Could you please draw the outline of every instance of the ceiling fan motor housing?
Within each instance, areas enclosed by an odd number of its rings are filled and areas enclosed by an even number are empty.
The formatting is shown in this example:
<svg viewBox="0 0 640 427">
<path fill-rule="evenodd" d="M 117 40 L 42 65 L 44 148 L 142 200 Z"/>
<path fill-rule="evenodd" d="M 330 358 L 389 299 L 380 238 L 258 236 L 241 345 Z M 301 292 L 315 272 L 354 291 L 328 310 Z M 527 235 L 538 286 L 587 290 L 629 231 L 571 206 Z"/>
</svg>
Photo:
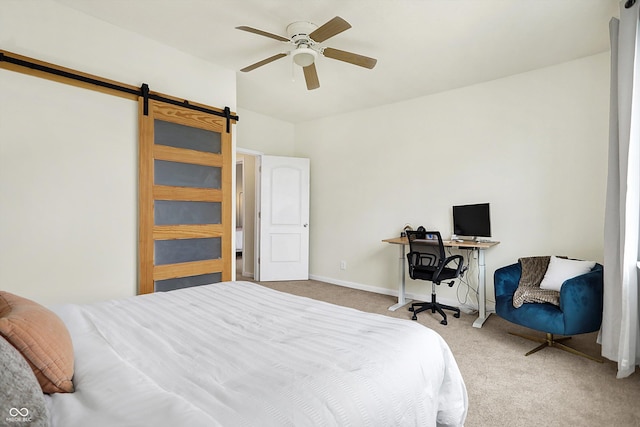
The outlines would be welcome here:
<svg viewBox="0 0 640 427">
<path fill-rule="evenodd" d="M 298 45 L 302 43 L 309 45 L 315 44 L 315 42 L 309 38 L 309 34 L 319 27 L 314 24 L 309 22 L 301 21 L 300 21 L 289 24 L 287 27 L 287 34 L 291 40 L 294 44 Z"/>
<path fill-rule="evenodd" d="M 308 66 L 314 63 L 317 57 L 317 52 L 312 47 L 315 43 L 309 36 L 318 26 L 310 22 L 300 21 L 298 22 L 294 22 L 287 26 L 287 33 L 290 38 L 292 43 L 296 45 L 296 49 L 291 52 L 293 60 L 297 65 L 304 67 Z"/>
</svg>

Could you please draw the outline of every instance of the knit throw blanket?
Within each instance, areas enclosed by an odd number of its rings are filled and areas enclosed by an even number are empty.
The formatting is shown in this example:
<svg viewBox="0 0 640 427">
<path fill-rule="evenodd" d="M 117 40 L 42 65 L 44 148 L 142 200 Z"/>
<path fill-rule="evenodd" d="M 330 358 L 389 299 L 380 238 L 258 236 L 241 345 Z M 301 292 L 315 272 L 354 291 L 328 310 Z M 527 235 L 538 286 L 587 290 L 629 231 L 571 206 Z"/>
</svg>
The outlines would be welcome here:
<svg viewBox="0 0 640 427">
<path fill-rule="evenodd" d="M 559 302 L 560 292 L 553 290 L 540 289 L 540 284 L 546 273 L 551 256 L 536 256 L 534 257 L 527 257 L 519 259 L 522 271 L 518 287 L 515 292 L 513 298 L 513 305 L 516 309 L 520 307 L 525 303 L 550 303 L 559 306 Z"/>
</svg>

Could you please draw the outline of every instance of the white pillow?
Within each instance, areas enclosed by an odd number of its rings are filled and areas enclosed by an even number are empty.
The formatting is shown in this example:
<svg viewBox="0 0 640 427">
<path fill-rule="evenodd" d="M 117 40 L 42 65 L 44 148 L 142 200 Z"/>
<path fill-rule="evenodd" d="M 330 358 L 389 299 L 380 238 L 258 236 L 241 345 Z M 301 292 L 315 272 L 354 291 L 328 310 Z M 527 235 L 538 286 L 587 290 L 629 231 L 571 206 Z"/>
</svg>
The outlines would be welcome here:
<svg viewBox="0 0 640 427">
<path fill-rule="evenodd" d="M 587 273 L 595 266 L 596 262 L 594 261 L 586 261 L 565 259 L 552 256 L 549 263 L 546 273 L 540 285 L 541 289 L 553 290 L 560 291 L 563 282 L 571 278 Z"/>
</svg>

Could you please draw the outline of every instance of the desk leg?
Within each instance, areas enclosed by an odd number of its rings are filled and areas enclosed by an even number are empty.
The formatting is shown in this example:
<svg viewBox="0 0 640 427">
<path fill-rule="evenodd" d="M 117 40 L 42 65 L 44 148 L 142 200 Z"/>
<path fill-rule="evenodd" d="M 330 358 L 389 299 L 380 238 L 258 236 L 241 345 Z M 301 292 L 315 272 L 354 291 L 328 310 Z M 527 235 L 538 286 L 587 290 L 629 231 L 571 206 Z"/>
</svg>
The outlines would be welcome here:
<svg viewBox="0 0 640 427">
<path fill-rule="evenodd" d="M 399 246 L 400 250 L 400 256 L 399 260 L 400 264 L 400 277 L 398 293 L 398 303 L 393 305 L 388 308 L 389 311 L 395 311 L 400 308 L 412 301 L 410 300 L 405 300 L 405 285 L 406 287 L 405 278 L 405 245 L 401 244 L 397 246 Z"/>
<path fill-rule="evenodd" d="M 479 284 L 478 289 L 479 294 L 478 296 L 479 316 L 474 322 L 472 327 L 481 328 L 483 324 L 487 319 L 491 313 L 487 313 L 486 306 L 486 269 L 484 251 L 483 249 L 478 249 Z"/>
</svg>

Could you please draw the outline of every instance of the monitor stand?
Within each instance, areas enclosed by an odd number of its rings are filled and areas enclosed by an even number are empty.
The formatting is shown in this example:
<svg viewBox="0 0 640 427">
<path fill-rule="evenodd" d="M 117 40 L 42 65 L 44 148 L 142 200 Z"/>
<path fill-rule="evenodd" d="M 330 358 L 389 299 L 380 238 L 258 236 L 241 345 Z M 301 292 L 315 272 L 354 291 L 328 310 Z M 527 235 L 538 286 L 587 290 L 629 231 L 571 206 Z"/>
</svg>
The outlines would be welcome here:
<svg viewBox="0 0 640 427">
<path fill-rule="evenodd" d="M 455 234 L 451 234 L 450 241 L 467 242 L 477 242 L 481 241 L 476 237 L 468 236 L 460 236 Z"/>
<path fill-rule="evenodd" d="M 491 240 L 490 238 L 480 237 L 475 237 L 474 240 L 474 242 L 480 243 L 484 243 L 491 242 Z"/>
</svg>

